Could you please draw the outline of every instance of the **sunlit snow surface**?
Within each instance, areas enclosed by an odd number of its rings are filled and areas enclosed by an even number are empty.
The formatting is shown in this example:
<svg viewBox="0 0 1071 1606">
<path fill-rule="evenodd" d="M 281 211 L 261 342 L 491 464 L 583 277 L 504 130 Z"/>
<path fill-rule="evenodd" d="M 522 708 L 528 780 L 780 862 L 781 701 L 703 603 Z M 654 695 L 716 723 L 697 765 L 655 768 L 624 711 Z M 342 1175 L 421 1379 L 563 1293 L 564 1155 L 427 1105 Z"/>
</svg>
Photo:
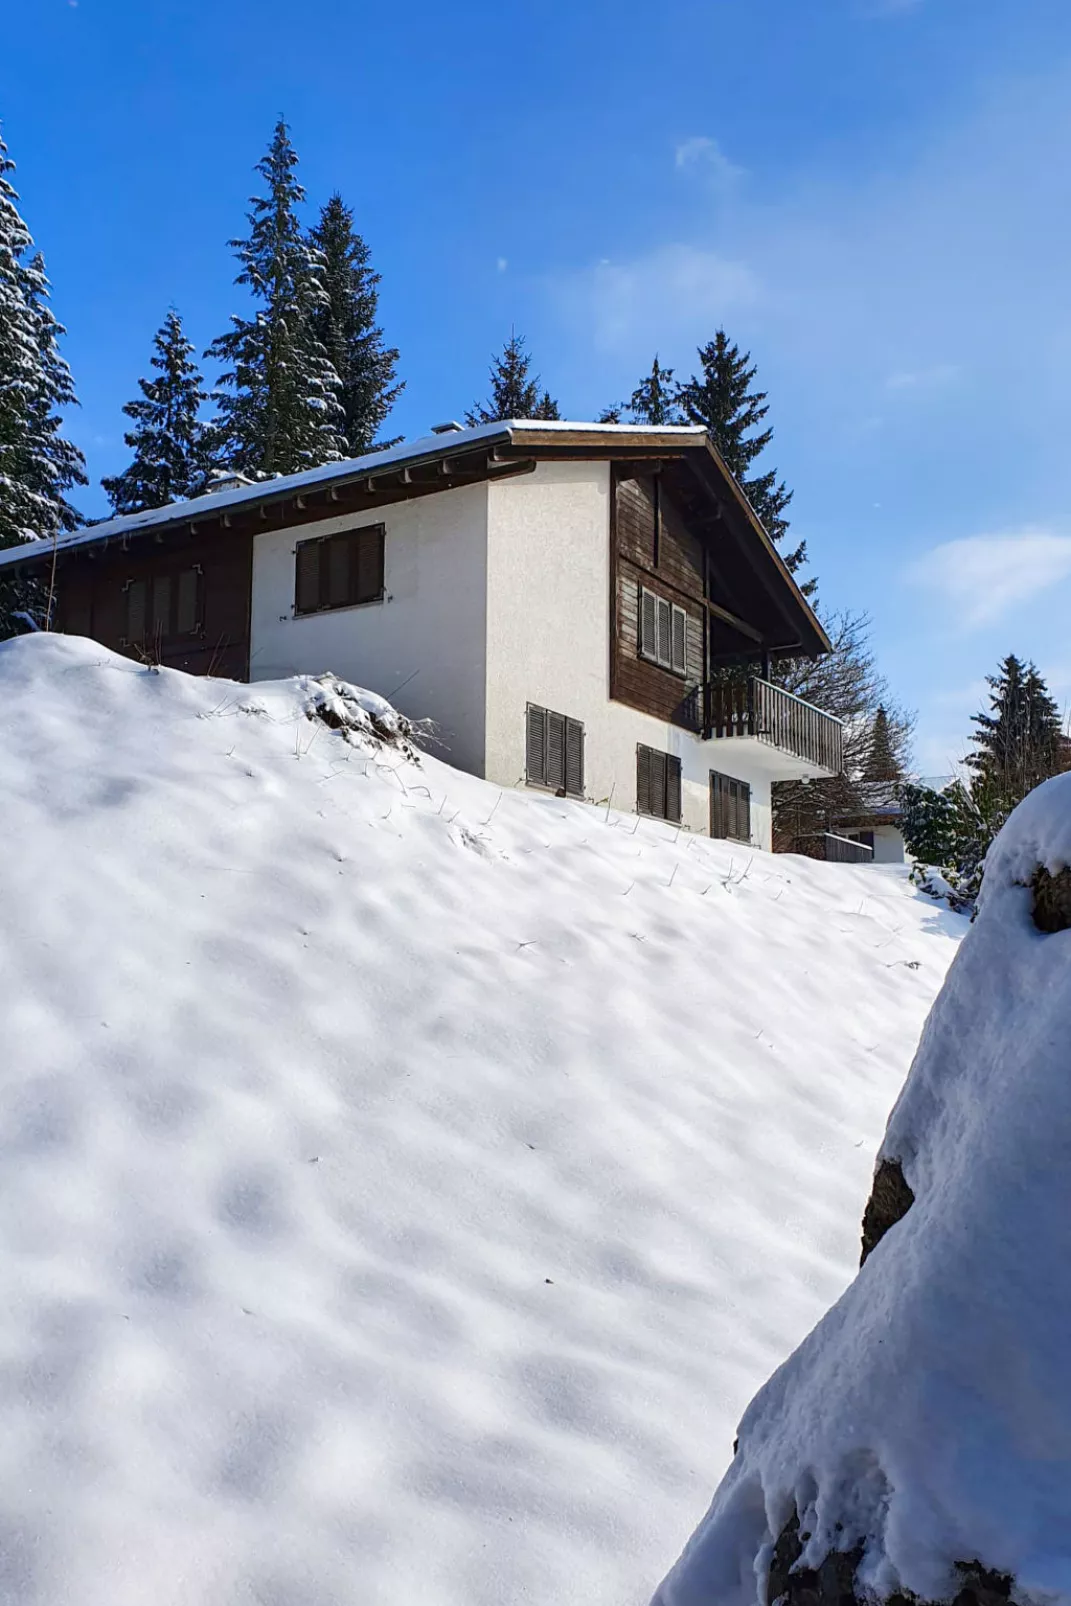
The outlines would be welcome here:
<svg viewBox="0 0 1071 1606">
<path fill-rule="evenodd" d="M 86 641 L 39 635 L 0 645 L 0 782 L 6 843 L 0 866 L 0 1288 L 0 1599 L 26 1606 L 509 1606 L 509 1602 L 626 1606 L 646 1601 L 726 1465 L 741 1409 L 851 1278 L 874 1151 L 964 922 L 917 898 L 896 869 L 818 865 L 708 841 L 589 805 L 500 789 L 305 717 L 316 688 L 300 682 L 246 686 L 146 671 Z"/>
</svg>

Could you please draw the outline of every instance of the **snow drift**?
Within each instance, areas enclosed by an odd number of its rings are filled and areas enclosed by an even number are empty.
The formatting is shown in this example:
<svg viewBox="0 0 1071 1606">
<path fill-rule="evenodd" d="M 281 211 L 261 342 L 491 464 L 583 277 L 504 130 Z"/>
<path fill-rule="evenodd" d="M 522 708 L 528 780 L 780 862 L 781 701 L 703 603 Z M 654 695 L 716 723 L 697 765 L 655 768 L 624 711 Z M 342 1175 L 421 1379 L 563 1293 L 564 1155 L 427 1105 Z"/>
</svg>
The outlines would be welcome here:
<svg viewBox="0 0 1071 1606">
<path fill-rule="evenodd" d="M 0 751 L 5 847 L 0 873 L 3 1048 L 0 1057 L 0 1599 L 26 1606 L 412 1606 L 507 1606 L 513 1602 L 623 1606 L 644 1601 L 727 1455 L 742 1404 L 845 1286 L 856 1258 L 858 1209 L 883 1120 L 964 922 L 924 903 L 897 873 L 768 857 L 583 805 L 494 788 L 406 750 L 407 735 L 380 699 L 325 679 L 248 687 L 146 671 L 88 642 L 40 635 L 0 645 Z"/>
<path fill-rule="evenodd" d="M 754 1400 L 740 1426 L 739 1451 L 698 1531 L 656 1598 L 660 1606 L 738 1606 L 792 1593 L 795 1577 L 814 1603 L 908 1592 L 921 1600 L 950 1599 L 966 1584 L 981 1599 L 1013 1589 L 1018 1601 L 1071 1602 L 1071 1256 L 1071 930 L 1071 776 L 1038 787 L 1016 810 L 989 854 L 977 922 L 962 945 L 927 1025 L 904 1091 L 894 1108 L 879 1156 L 879 1177 L 901 1170 L 906 1185 L 852 1286 Z"/>
</svg>

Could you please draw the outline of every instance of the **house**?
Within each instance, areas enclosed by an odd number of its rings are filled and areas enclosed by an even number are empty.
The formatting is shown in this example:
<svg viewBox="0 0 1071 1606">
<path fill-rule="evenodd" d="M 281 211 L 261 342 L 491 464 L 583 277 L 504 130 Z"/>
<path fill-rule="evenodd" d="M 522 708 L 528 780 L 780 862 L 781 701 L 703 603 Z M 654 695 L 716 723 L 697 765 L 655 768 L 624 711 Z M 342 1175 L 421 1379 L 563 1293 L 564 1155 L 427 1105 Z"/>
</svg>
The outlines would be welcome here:
<svg viewBox="0 0 1071 1606">
<path fill-rule="evenodd" d="M 327 670 L 380 691 L 411 716 L 434 720 L 443 754 L 455 765 L 505 785 L 526 784 L 682 823 L 686 828 L 770 847 L 772 782 L 837 774 L 842 763 L 840 722 L 776 687 L 768 676 L 779 655 L 820 654 L 830 649 L 825 633 L 704 430 L 513 421 L 466 429 L 445 425 L 426 439 L 289 477 L 219 489 L 187 502 L 100 523 L 62 539 L 55 551 L 37 544 L 0 552 L 0 568 L 36 570 L 47 581 L 55 558 L 56 627 L 187 671 L 253 681 Z"/>
<path fill-rule="evenodd" d="M 905 843 L 901 827 L 902 808 L 896 782 L 862 781 L 855 784 L 858 805 L 850 812 L 836 817 L 833 823 L 834 832 L 869 849 L 874 863 L 904 863 L 906 855 Z"/>
</svg>

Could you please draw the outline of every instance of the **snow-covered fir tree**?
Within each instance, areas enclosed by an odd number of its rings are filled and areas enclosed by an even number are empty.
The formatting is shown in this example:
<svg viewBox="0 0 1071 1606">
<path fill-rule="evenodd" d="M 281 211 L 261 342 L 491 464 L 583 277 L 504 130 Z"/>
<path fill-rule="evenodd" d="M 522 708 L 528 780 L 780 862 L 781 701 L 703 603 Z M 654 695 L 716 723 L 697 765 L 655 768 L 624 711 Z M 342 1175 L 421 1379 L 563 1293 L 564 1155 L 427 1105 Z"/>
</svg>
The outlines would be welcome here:
<svg viewBox="0 0 1071 1606">
<path fill-rule="evenodd" d="M 349 454 L 355 456 L 374 448 L 394 444 L 397 440 L 378 441 L 380 430 L 405 384 L 396 380 L 399 351 L 385 345 L 383 332 L 377 322 L 380 274 L 371 268 L 369 247 L 354 227 L 352 211 L 337 193 L 329 199 L 310 235 L 310 243 L 322 260 L 326 301 L 315 310 L 313 327 L 341 381 L 340 398 L 344 416 L 342 428 Z"/>
<path fill-rule="evenodd" d="M 123 438 L 134 454 L 132 463 L 119 475 L 102 479 L 102 485 L 117 515 L 163 506 L 195 495 L 204 489 L 211 465 L 208 435 L 199 413 L 206 399 L 202 376 L 193 357 L 195 348 L 185 336 L 180 315 L 172 308 L 154 337 L 151 364 L 160 377 L 138 379 L 141 397 L 124 405 L 123 411 L 136 425 Z"/>
<path fill-rule="evenodd" d="M 294 172 L 297 162 L 286 123 L 280 118 L 268 153 L 255 168 L 266 184 L 266 195 L 251 198 L 249 238 L 230 241 L 242 266 L 235 283 L 247 286 L 257 305 L 251 318 L 232 316 L 232 328 L 213 343 L 205 354 L 228 364 L 217 397 L 219 414 L 212 431 L 217 461 L 256 478 L 291 473 L 342 459 L 345 447 L 341 381 L 317 334 L 316 319 L 327 304 L 323 258 L 305 236 L 298 214 L 306 195 Z"/>
<path fill-rule="evenodd" d="M 70 371 L 57 344 L 64 331 L 49 308 L 49 285 L 42 256 L 32 251 L 33 241 L 18 208 L 18 196 L 10 179 L 15 167 L 0 139 L 0 548 L 35 539 L 48 539 L 77 526 L 81 519 L 64 494 L 74 485 L 87 483 L 83 454 L 62 434 L 62 410 L 77 403 Z M 43 622 L 48 594 L 38 583 L 11 579 L 0 584 L 0 636 L 21 628 L 21 616 Z"/>
<path fill-rule="evenodd" d="M 756 474 L 752 467 L 771 442 L 773 429 L 760 427 L 768 412 L 766 393 L 751 389 L 757 370 L 750 360 L 750 352 L 741 352 L 723 330 L 717 330 L 713 340 L 698 349 L 700 372 L 676 387 L 675 399 L 685 421 L 705 427 L 728 467 L 739 482 L 764 527 L 775 542 L 783 542 L 790 525 L 785 513 L 793 495 L 772 469 Z M 807 559 L 804 543 L 782 555 L 789 570 L 795 574 Z M 816 583 L 812 579 L 801 587 L 809 595 Z"/>
<path fill-rule="evenodd" d="M 59 351 L 58 340 L 65 332 L 49 308 L 49 284 L 40 252 L 31 254 L 33 241 L 18 209 L 18 197 L 9 178 L 15 167 L 0 139 L 0 547 L 29 539 L 45 539 L 77 525 L 80 518 L 64 494 L 73 485 L 87 483 L 83 455 L 62 435 L 61 409 L 77 404 L 70 371 Z"/>
<path fill-rule="evenodd" d="M 490 369 L 490 396 L 486 403 L 477 405 L 466 413 L 466 421 L 470 426 L 509 419 L 558 420 L 561 416 L 557 403 L 541 385 L 540 377 L 531 373 L 531 355 L 526 351 L 524 337 L 512 333 L 501 354 L 494 357 Z"/>
</svg>

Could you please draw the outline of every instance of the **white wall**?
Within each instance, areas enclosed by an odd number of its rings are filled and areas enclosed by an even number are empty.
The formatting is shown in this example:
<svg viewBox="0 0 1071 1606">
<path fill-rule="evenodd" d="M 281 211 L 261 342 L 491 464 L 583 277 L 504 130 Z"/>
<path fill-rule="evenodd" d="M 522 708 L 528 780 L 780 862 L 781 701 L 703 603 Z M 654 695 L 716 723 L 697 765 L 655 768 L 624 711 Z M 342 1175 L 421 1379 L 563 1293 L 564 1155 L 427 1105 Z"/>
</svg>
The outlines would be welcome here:
<svg viewBox="0 0 1071 1606">
<path fill-rule="evenodd" d="M 898 827 L 891 825 L 882 825 L 874 828 L 874 863 L 902 863 L 905 859 L 905 846 L 903 837 Z"/>
<path fill-rule="evenodd" d="M 485 729 L 488 486 L 477 485 L 437 493 L 362 514 L 258 535 L 254 541 L 251 622 L 251 679 L 263 680 L 328 670 L 390 698 L 408 716 L 435 720 L 443 744 L 432 751 L 472 773 L 483 774 Z M 385 601 L 298 618 L 293 617 L 296 541 L 381 522 L 385 525 Z"/>
<path fill-rule="evenodd" d="M 771 835 L 769 752 L 724 741 L 701 743 L 690 733 L 609 699 L 610 609 L 609 550 L 610 467 L 607 463 L 540 464 L 533 475 L 489 487 L 487 582 L 488 595 L 487 720 L 486 776 L 506 786 L 524 783 L 525 707 L 530 701 L 583 721 L 585 728 L 585 782 L 587 795 L 629 813 L 636 805 L 636 747 L 639 742 L 681 757 L 684 825 L 702 834 L 709 831 L 709 770 L 716 769 L 752 785 L 752 841 L 769 848 Z"/>
</svg>

